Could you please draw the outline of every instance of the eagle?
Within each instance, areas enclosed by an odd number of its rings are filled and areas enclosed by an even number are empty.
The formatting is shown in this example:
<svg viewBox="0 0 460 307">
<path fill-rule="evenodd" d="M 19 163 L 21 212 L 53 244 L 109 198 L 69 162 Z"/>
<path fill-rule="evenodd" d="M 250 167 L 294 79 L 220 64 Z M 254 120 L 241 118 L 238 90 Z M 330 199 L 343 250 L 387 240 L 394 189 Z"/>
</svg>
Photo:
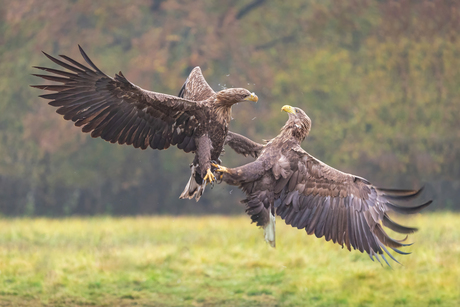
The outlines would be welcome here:
<svg viewBox="0 0 460 307">
<path fill-rule="evenodd" d="M 195 77 L 201 75 L 200 67 L 195 68 L 192 76 L 188 78 L 181 90 L 182 97 L 144 90 L 127 80 L 121 71 L 112 78 L 101 71 L 90 59 L 82 48 L 78 46 L 82 57 L 90 67 L 84 65 L 64 55 L 60 55 L 67 63 L 44 52 L 45 57 L 69 71 L 63 71 L 45 67 L 33 66 L 54 75 L 32 74 L 36 76 L 51 81 L 62 83 L 58 85 L 31 85 L 32 87 L 55 92 L 38 96 L 50 100 L 49 104 L 57 108 L 56 113 L 63 115 L 64 119 L 73 121 L 77 127 L 82 127 L 82 131 L 95 138 L 99 137 L 112 143 L 132 145 L 137 148 L 167 149 L 171 144 L 184 151 L 195 153 L 191 177 L 180 198 L 200 198 L 207 183 L 214 182 L 215 177 L 211 170 L 211 161 L 218 161 L 226 140 L 231 114 L 231 107 L 236 103 L 246 101 L 258 102 L 258 96 L 243 88 L 228 88 L 215 93 L 210 87 L 197 83 L 201 80 Z"/>
<path fill-rule="evenodd" d="M 379 255 L 388 263 L 385 253 L 397 262 L 387 247 L 400 254 L 409 254 L 399 250 L 400 247 L 411 245 L 403 243 L 407 238 L 400 240 L 393 239 L 386 233 L 382 226 L 403 234 L 415 233 L 416 228 L 408 227 L 395 223 L 388 215 L 389 211 L 405 214 L 416 213 L 429 205 L 432 201 L 416 206 L 403 206 L 394 204 L 393 201 L 409 200 L 420 194 L 421 190 L 401 190 L 377 188 L 364 178 L 339 171 L 320 161 L 305 151 L 300 145 L 310 132 L 311 120 L 302 109 L 285 105 L 281 110 L 288 113 L 288 120 L 281 130 L 280 134 L 263 145 L 256 160 L 240 167 L 230 168 L 215 164 L 216 172 L 221 173 L 221 180 L 228 184 L 239 186 L 246 195 L 246 199 L 242 201 L 253 222 L 264 228 L 265 239 L 275 248 L 275 215 L 280 216 L 286 224 L 306 231 L 310 235 L 315 234 L 317 238 L 324 237 L 326 241 L 337 243 L 351 251 L 351 248 L 363 252 L 365 251 L 374 262 L 374 257 L 380 262 Z"/>
<path fill-rule="evenodd" d="M 179 92 L 178 97 L 194 101 L 203 101 L 214 97 L 216 93 L 207 82 L 202 73 L 200 67 L 195 67 L 191 72 L 187 78 Z M 228 130 L 225 140 L 224 145 L 227 145 L 239 154 L 246 156 L 252 156 L 253 158 L 257 158 L 264 145 L 257 143 L 242 135 Z M 191 165 L 191 176 L 183 192 L 180 197 L 182 199 L 190 199 L 194 197 L 198 201 L 204 190 L 206 184 L 200 175 L 199 168 L 199 162 L 196 156 Z M 219 158 L 217 161 L 221 162 Z"/>
</svg>

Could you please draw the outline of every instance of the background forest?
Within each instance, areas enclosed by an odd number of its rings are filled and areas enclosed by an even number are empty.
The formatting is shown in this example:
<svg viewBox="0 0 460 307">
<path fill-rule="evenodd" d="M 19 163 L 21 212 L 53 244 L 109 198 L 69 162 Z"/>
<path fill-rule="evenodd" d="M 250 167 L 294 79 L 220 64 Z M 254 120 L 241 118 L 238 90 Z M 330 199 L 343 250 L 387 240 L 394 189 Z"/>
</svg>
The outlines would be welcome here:
<svg viewBox="0 0 460 307">
<path fill-rule="evenodd" d="M 225 87 L 245 87 L 259 95 L 258 104 L 241 104 L 234 107 L 230 129 L 260 142 L 276 135 L 288 117 L 279 110 L 285 104 L 301 107 L 313 121 L 312 132 L 302 146 L 313 155 L 334 167 L 366 178 L 380 187 L 415 188 L 425 185 L 425 196 L 436 199 L 431 209 L 460 209 L 460 2 L 445 0 L 419 1 L 404 0 L 396 1 L 353 0 L 347 1 L 275 1 L 255 0 L 193 1 L 166 0 L 112 1 L 76 0 L 72 1 L 0 0 L 0 212 L 5 215 L 47 215 L 52 216 L 98 214 L 128 215 L 132 214 L 243 213 L 243 208 L 237 204 L 242 197 L 236 188 L 218 184 L 211 190 L 209 186 L 200 202 L 178 200 L 190 174 L 188 165 L 194 158 L 173 147 L 166 151 L 142 150 L 93 139 L 55 113 L 55 109 L 37 96 L 43 93 L 28 86 L 42 82 L 30 75 L 37 72 L 32 66 L 55 66 L 42 54 L 42 50 L 53 55 L 64 54 L 83 62 L 76 44 L 81 45 L 100 69 L 110 76 L 121 70 L 130 81 L 146 89 L 177 95 L 191 68 L 200 65 L 207 80 L 215 90 Z M 227 166 L 236 166 L 251 160 L 237 156 L 228 148 L 222 163 Z"/>
</svg>

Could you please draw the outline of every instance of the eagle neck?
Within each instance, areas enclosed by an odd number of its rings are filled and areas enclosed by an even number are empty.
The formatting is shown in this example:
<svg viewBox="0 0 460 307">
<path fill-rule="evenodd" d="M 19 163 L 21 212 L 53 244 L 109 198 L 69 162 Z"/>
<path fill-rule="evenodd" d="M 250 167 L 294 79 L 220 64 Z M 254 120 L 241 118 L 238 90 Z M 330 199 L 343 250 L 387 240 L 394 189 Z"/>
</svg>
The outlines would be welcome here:
<svg viewBox="0 0 460 307">
<path fill-rule="evenodd" d="M 215 105 L 214 109 L 217 116 L 217 119 L 222 123 L 226 125 L 230 122 L 232 113 L 232 110 L 231 105 L 226 104 L 220 102 L 216 97 Z"/>
<path fill-rule="evenodd" d="M 282 128 L 279 137 L 282 139 L 289 139 L 293 137 L 297 141 L 300 143 L 305 139 L 308 134 L 308 130 L 306 129 L 301 129 L 304 128 L 294 122 L 288 121 Z"/>
</svg>

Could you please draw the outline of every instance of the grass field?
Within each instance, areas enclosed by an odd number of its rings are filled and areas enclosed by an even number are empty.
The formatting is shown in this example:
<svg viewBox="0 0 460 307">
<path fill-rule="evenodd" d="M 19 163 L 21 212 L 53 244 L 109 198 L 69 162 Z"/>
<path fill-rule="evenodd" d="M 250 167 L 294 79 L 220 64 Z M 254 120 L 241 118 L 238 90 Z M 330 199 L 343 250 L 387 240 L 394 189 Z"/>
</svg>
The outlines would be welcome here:
<svg viewBox="0 0 460 307">
<path fill-rule="evenodd" d="M 397 257 L 403 265 L 392 264 L 393 269 L 383 267 L 357 251 L 351 253 L 338 246 L 285 225 L 279 219 L 277 226 L 277 249 L 272 249 L 264 242 L 262 231 L 249 223 L 249 217 L 223 217 L 219 216 L 197 217 L 81 218 L 59 219 L 0 219 L 0 306 L 207 306 L 456 306 L 460 306 L 460 214 L 432 213 L 415 216 L 409 219 L 395 218 L 399 222 L 420 227 L 420 231 L 409 238 L 416 243 L 407 249 L 412 255 Z"/>
</svg>

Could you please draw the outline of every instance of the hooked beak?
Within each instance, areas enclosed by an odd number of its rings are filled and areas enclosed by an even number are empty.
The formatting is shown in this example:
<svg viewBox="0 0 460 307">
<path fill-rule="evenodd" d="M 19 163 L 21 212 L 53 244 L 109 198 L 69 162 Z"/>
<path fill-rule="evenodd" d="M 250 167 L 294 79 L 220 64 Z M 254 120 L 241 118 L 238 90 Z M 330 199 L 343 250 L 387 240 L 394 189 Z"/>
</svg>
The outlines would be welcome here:
<svg viewBox="0 0 460 307">
<path fill-rule="evenodd" d="M 243 99 L 246 100 L 256 102 L 258 101 L 258 96 L 253 93 L 251 93 L 251 95 Z"/>
<path fill-rule="evenodd" d="M 281 110 L 286 112 L 288 113 L 295 114 L 295 112 L 294 108 L 288 105 L 284 105 L 281 109 Z"/>
</svg>

